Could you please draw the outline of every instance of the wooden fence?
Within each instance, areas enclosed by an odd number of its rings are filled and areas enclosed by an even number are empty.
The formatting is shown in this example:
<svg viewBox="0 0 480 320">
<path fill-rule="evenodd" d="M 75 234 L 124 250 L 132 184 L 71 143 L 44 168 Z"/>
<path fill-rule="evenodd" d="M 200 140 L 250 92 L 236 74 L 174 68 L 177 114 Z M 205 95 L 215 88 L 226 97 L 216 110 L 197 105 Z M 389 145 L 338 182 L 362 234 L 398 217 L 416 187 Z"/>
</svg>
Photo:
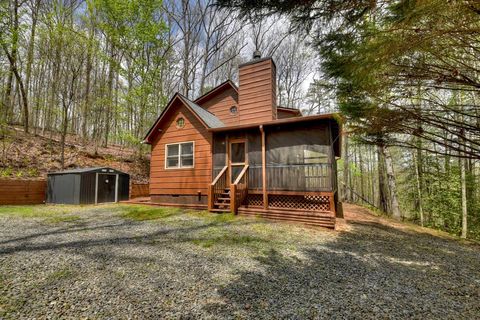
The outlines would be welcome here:
<svg viewBox="0 0 480 320">
<path fill-rule="evenodd" d="M 142 197 L 148 197 L 149 195 L 149 184 L 147 183 L 131 183 L 130 190 L 130 199 Z"/>
<path fill-rule="evenodd" d="M 0 205 L 14 205 L 37 204 L 41 204 L 45 202 L 46 186 L 46 180 L 40 180 L 36 181 L 32 180 L 10 180 L 0 179 Z"/>
<path fill-rule="evenodd" d="M 14 180 L 0 179 L 0 205 L 17 205 L 40 204 L 45 203 L 46 199 L 46 189 L 47 185 L 46 180 Z M 130 198 L 147 197 L 149 196 L 149 183 L 131 183 L 130 188 Z"/>
</svg>

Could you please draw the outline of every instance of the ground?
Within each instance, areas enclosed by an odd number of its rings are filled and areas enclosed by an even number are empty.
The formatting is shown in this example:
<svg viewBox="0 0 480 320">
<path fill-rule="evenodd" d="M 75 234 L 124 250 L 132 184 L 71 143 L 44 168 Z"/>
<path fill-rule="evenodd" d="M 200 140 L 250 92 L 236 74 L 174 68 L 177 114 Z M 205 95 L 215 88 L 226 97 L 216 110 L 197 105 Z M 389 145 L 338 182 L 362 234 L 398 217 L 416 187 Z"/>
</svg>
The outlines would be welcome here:
<svg viewBox="0 0 480 320">
<path fill-rule="evenodd" d="M 10 126 L 6 131 L 0 133 L 0 178 L 21 179 L 44 179 L 48 172 L 61 170 L 60 153 L 60 135 L 55 132 L 40 132 L 26 134 L 21 127 Z M 85 144 L 79 136 L 69 134 L 66 138 L 65 157 L 65 168 L 108 166 L 130 174 L 132 180 L 136 182 L 148 182 L 149 162 L 149 156 L 140 156 L 138 150 L 111 144 L 106 147 L 97 146 L 92 142 Z"/>
<path fill-rule="evenodd" d="M 359 318 L 476 319 L 480 314 L 480 249 L 478 245 L 460 241 L 447 235 L 369 215 L 367 211 L 358 207 L 345 206 L 346 222 L 340 221 L 338 230 L 304 228 L 293 224 L 277 223 L 256 219 L 176 209 L 129 205 L 74 206 L 57 206 L 0 207 L 0 319 L 43 318 L 253 318 L 284 318 L 293 319 L 316 318 Z"/>
</svg>

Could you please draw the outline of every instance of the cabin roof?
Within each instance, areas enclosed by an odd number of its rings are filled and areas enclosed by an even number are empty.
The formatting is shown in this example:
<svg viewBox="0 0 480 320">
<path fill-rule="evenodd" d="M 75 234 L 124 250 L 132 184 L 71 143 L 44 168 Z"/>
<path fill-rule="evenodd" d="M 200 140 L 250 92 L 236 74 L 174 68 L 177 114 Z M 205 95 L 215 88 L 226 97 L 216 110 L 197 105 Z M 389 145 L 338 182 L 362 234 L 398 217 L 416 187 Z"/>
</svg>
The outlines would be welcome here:
<svg viewBox="0 0 480 320">
<path fill-rule="evenodd" d="M 288 112 L 294 113 L 295 114 L 302 115 L 301 111 L 299 109 L 295 108 L 286 107 L 282 106 L 277 106 L 277 110 Z"/>
<path fill-rule="evenodd" d="M 234 89 L 235 92 L 238 93 L 238 88 L 230 79 L 213 88 L 204 94 L 194 100 L 194 102 L 198 104 L 212 98 L 214 96 L 230 88 Z"/>
<path fill-rule="evenodd" d="M 339 113 L 329 113 L 327 114 L 323 114 L 306 116 L 289 118 L 267 121 L 259 123 L 245 124 L 241 125 L 218 127 L 220 128 L 212 128 L 208 130 L 218 132 L 239 130 L 240 129 L 244 129 L 253 128 L 261 126 L 269 126 L 274 125 L 295 123 L 302 122 L 306 122 L 320 120 L 328 120 L 328 119 L 336 121 L 341 118 Z"/>
<path fill-rule="evenodd" d="M 179 94 L 182 99 L 192 110 L 194 112 L 200 117 L 207 126 L 209 128 L 220 128 L 225 126 L 225 124 L 213 114 L 208 111 L 185 97 L 183 95 Z"/>
<path fill-rule="evenodd" d="M 175 100 L 178 99 L 192 112 L 207 129 L 218 128 L 225 126 L 223 122 L 214 115 L 205 109 L 201 107 L 181 94 L 177 92 L 168 103 L 164 110 L 161 113 L 153 125 L 149 130 L 144 139 L 145 143 L 151 143 L 151 137 L 158 131 L 154 130 L 158 126 L 165 115 L 171 108 Z"/>
</svg>

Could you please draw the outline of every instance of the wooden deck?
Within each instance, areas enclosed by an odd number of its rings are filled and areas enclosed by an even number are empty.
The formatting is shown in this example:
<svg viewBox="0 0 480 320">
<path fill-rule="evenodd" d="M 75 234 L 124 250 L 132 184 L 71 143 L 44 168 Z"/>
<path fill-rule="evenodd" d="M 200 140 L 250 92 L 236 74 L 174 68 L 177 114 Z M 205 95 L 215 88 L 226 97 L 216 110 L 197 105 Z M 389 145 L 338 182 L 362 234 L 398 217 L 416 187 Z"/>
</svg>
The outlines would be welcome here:
<svg viewBox="0 0 480 320">
<path fill-rule="evenodd" d="M 291 209 L 267 209 L 247 207 L 242 206 L 238 210 L 238 214 L 243 215 L 261 217 L 266 219 L 284 221 L 299 223 L 310 226 L 331 228 L 334 229 L 335 227 L 336 219 L 333 213 L 329 212 L 316 212 L 306 211 Z"/>
<path fill-rule="evenodd" d="M 237 213 L 243 216 L 260 217 L 265 219 L 289 222 L 297 223 L 309 226 L 318 227 L 322 227 L 334 229 L 336 225 L 336 220 L 334 212 L 309 211 L 294 209 L 264 209 L 258 206 L 247 206 L 243 205 L 238 208 Z M 166 204 L 152 202 L 150 197 L 143 197 L 139 198 L 134 198 L 127 201 L 123 201 L 120 203 L 129 204 L 137 204 L 155 206 L 169 206 L 193 209 L 205 210 L 205 208 L 192 205 Z"/>
</svg>

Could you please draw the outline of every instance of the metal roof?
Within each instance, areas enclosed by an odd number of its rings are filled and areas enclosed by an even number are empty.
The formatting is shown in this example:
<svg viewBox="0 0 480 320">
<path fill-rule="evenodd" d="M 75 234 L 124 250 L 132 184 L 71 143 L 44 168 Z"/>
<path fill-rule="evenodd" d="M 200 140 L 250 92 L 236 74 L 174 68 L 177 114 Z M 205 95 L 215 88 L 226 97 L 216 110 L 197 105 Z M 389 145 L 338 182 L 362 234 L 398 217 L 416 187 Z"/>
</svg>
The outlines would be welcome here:
<svg viewBox="0 0 480 320">
<path fill-rule="evenodd" d="M 194 112 L 200 117 L 209 128 L 218 128 L 225 127 L 225 124 L 213 114 L 208 111 L 190 100 L 184 96 L 180 94 L 179 95 L 185 103 L 187 103 L 190 108 Z"/>
<path fill-rule="evenodd" d="M 50 174 L 71 174 L 82 173 L 91 172 L 100 171 L 103 169 L 110 170 L 114 170 L 115 172 L 119 172 L 124 173 L 120 171 L 109 167 L 88 167 L 86 168 L 77 168 L 66 170 L 53 172 L 47 173 Z"/>
</svg>

